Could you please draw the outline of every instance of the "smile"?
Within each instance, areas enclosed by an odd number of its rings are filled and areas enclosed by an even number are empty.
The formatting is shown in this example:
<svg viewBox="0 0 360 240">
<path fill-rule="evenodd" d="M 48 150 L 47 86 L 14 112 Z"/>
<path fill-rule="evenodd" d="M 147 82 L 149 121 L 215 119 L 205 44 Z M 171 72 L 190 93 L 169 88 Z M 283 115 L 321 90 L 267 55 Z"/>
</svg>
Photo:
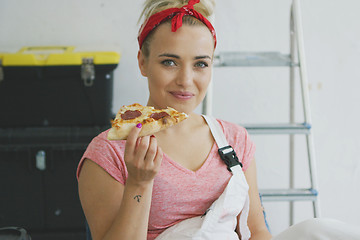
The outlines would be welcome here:
<svg viewBox="0 0 360 240">
<path fill-rule="evenodd" d="M 175 97 L 175 98 L 185 100 L 192 98 L 194 95 L 195 94 L 188 92 L 176 91 L 172 91 L 169 93 Z"/>
</svg>

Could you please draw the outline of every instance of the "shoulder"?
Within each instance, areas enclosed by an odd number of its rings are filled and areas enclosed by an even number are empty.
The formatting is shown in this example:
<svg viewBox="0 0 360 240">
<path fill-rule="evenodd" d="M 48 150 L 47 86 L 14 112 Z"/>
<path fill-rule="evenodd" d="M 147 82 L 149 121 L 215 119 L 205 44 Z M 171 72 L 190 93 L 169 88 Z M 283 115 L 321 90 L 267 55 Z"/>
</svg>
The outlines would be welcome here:
<svg viewBox="0 0 360 240">
<path fill-rule="evenodd" d="M 109 129 L 106 130 L 97 135 L 94 139 L 96 139 L 100 140 L 100 139 L 104 141 L 109 141 L 109 142 L 111 141 L 107 140 L 107 136 L 109 131 L 111 130 Z"/>
<path fill-rule="evenodd" d="M 220 119 L 216 119 L 220 124 L 226 137 L 227 138 L 242 137 L 246 137 L 248 134 L 246 129 L 238 124 L 234 123 L 224 120 Z"/>
<path fill-rule="evenodd" d="M 110 129 L 107 129 L 99 134 L 95 137 L 93 139 L 89 146 L 94 145 L 92 144 L 101 145 L 106 145 L 111 146 L 115 148 L 121 148 L 125 146 L 125 140 L 108 140 L 107 135 L 108 137 L 108 131 L 109 133 Z"/>
<path fill-rule="evenodd" d="M 84 156 L 94 161 L 100 165 L 102 163 L 111 164 L 116 166 L 120 166 L 124 165 L 123 161 L 123 157 L 125 149 L 125 140 L 107 140 L 107 134 L 109 130 L 107 130 L 94 137 L 88 146 L 84 154 Z"/>
<path fill-rule="evenodd" d="M 123 157 L 125 148 L 125 140 L 114 141 L 114 140 L 111 141 L 107 139 L 107 134 L 109 130 L 107 130 L 94 137 L 88 146 L 85 152 L 82 157 L 78 166 L 77 175 L 79 176 L 80 171 L 83 163 L 85 159 L 90 159 L 96 163 L 100 166 L 114 178 L 120 182 L 124 184 L 127 176 L 127 172 L 125 164 Z"/>
<path fill-rule="evenodd" d="M 246 171 L 254 157 L 256 147 L 254 143 L 251 139 L 246 129 L 240 125 L 223 120 L 217 119 L 218 123 L 219 122 L 223 129 L 224 134 L 228 142 L 234 149 L 236 153 L 243 165 L 243 171 Z"/>
<path fill-rule="evenodd" d="M 120 158 L 121 159 L 122 159 L 124 154 L 126 141 L 124 140 L 108 140 L 107 136 L 110 129 L 107 130 L 101 133 L 92 140 L 87 149 L 91 152 L 96 152 L 97 155 L 103 155 L 109 157 L 109 156 L 114 157 L 111 155 L 116 155 L 117 157 L 116 159 Z"/>
</svg>

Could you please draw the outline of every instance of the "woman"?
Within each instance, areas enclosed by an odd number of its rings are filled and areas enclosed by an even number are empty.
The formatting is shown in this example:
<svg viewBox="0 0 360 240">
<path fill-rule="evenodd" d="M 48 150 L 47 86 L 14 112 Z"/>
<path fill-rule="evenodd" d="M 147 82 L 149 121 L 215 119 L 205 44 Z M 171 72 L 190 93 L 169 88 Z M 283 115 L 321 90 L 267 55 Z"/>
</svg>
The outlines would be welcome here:
<svg viewBox="0 0 360 240">
<path fill-rule="evenodd" d="M 146 20 L 139 32 L 139 43 L 138 62 L 141 73 L 148 79 L 149 91 L 148 105 L 160 109 L 169 106 L 190 116 L 186 121 L 152 136 L 138 137 L 141 126 L 134 127 L 126 141 L 108 141 L 106 137 L 107 131 L 102 133 L 92 141 L 79 164 L 78 171 L 79 193 L 82 206 L 94 240 L 103 239 L 154 239 L 166 230 L 179 223 L 191 218 L 204 216 L 211 205 L 223 192 L 232 176 L 217 153 L 217 146 L 207 124 L 202 116 L 193 112 L 205 96 L 211 77 L 213 57 L 216 44 L 215 31 L 206 18 L 211 15 L 214 2 L 210 0 L 199 3 L 195 0 L 186 1 L 174 0 L 148 0 L 143 11 Z M 240 229 L 249 227 L 252 240 L 260 239 L 264 240 L 272 238 L 265 225 L 256 180 L 256 164 L 253 158 L 255 147 L 244 128 L 218 119 L 229 144 L 233 147 L 243 165 L 243 169 L 249 189 L 248 194 L 250 204 L 247 220 L 247 226 L 233 227 L 231 231 L 236 231 L 240 240 Z M 240 212 L 237 218 L 239 224 Z M 242 239 L 248 239 L 244 235 Z"/>
<path fill-rule="evenodd" d="M 149 93 L 148 105 L 158 108 L 172 107 L 189 115 L 189 119 L 167 130 L 158 133 L 153 137 L 137 138 L 140 128 L 134 128 L 127 141 L 108 142 L 104 133 L 92 141 L 79 166 L 79 192 L 82 205 L 94 239 L 116 239 L 120 236 L 124 239 L 153 239 L 169 226 L 192 216 L 202 215 L 211 204 L 223 191 L 231 175 L 217 155 L 217 149 L 207 124 L 201 116 L 193 112 L 203 99 L 211 78 L 213 56 L 217 38 L 202 19 L 186 15 L 182 19 L 182 26 L 172 32 L 172 19 L 166 20 L 157 26 L 145 37 L 140 32 L 139 41 L 141 47 L 138 53 L 139 68 L 143 76 L 148 77 Z M 228 133 L 230 140 L 243 163 L 248 184 L 251 205 L 248 220 L 253 239 L 271 239 L 265 225 L 257 189 L 255 162 L 253 158 L 254 147 L 243 128 L 222 121 L 222 125 Z M 178 178 L 177 185 L 184 184 L 178 190 L 185 194 L 181 199 L 172 199 L 161 189 L 167 176 L 161 170 L 166 160 L 164 169 Z M 147 1 L 144 11 L 147 19 L 156 12 L 175 7 L 179 8 L 185 5 L 180 1 Z M 204 16 L 209 17 L 212 13 L 213 1 L 202 2 L 193 7 Z M 197 173 L 212 176 L 207 178 L 197 186 L 190 186 Z M 190 203 L 200 194 L 202 199 L 196 205 L 184 206 L 176 206 L 180 204 Z M 179 168 L 184 172 L 168 171 L 169 161 L 173 168 Z M 190 195 L 189 188 L 202 190 Z M 117 176 L 120 174 L 125 175 L 126 169 L 128 174 L 126 179 Z M 196 1 L 191 1 L 187 8 L 191 8 Z M 154 183 L 158 173 L 162 174 L 160 178 Z M 168 199 L 157 199 L 158 196 L 164 196 Z M 222 171 L 216 170 L 214 166 L 221 167 Z M 172 206 L 166 210 L 162 206 Z M 202 169 L 209 165 L 211 169 Z M 142 31 L 147 30 L 144 24 Z M 160 2 L 168 4 L 164 6 Z"/>
</svg>

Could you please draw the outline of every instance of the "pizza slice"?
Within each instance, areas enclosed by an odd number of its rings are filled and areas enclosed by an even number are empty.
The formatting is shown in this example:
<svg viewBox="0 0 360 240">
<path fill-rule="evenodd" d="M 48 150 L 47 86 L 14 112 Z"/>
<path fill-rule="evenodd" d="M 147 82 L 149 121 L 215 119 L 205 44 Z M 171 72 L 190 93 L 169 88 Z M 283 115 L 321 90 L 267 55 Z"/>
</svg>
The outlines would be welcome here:
<svg viewBox="0 0 360 240">
<path fill-rule="evenodd" d="M 140 123 L 142 124 L 142 129 L 139 136 L 144 136 L 151 135 L 155 133 L 170 127 L 188 118 L 188 115 L 185 113 L 181 113 L 170 107 L 163 109 L 156 109 L 150 106 L 143 106 L 135 102 L 134 104 L 121 107 L 112 123 L 112 127 L 108 133 L 107 139 L 112 140 L 125 140 L 128 136 L 133 127 Z"/>
</svg>

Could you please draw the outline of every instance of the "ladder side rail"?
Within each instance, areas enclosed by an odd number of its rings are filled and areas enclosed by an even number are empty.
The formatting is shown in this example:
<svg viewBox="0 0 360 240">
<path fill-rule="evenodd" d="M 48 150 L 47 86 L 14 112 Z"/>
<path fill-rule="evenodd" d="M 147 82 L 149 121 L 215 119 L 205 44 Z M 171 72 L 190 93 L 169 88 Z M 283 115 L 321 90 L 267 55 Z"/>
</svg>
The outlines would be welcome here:
<svg viewBox="0 0 360 240">
<path fill-rule="evenodd" d="M 317 179 L 316 172 L 317 174 L 315 161 L 314 144 L 313 136 L 312 134 L 308 134 L 307 136 L 306 134 L 306 140 L 308 152 L 309 171 L 310 173 L 310 181 L 312 189 L 314 189 L 318 190 Z M 319 196 L 317 196 L 317 200 L 315 201 L 313 201 L 313 205 L 314 217 L 320 217 L 320 213 Z"/>
<path fill-rule="evenodd" d="M 305 60 L 305 54 L 303 37 L 302 18 L 301 19 L 300 1 L 298 0 L 293 0 L 293 6 L 292 4 L 293 11 L 293 15 L 295 35 L 297 43 L 297 50 L 299 62 L 299 68 L 301 83 L 302 96 L 304 113 L 304 121 L 309 124 L 312 124 L 311 119 L 310 106 L 308 86 L 307 72 L 307 68 Z"/>
<path fill-rule="evenodd" d="M 291 63 L 290 67 L 289 98 L 289 120 L 290 124 L 295 123 L 295 75 L 296 67 L 295 62 L 299 62 L 297 58 L 296 47 L 296 39 L 294 27 L 294 21 L 293 6 L 291 6 L 290 13 L 290 57 Z M 289 188 L 294 190 L 295 186 L 295 138 L 294 134 L 290 134 L 289 137 Z M 294 223 L 294 202 L 290 200 L 289 207 L 289 224 L 291 227 Z"/>
<path fill-rule="evenodd" d="M 293 0 L 293 7 L 295 34 L 296 35 L 299 63 L 299 69 L 301 81 L 302 96 L 304 112 L 304 119 L 306 123 L 310 124 L 312 123 L 311 119 L 310 108 L 309 94 L 308 87 L 307 70 L 305 60 L 305 56 L 303 36 L 303 32 L 301 15 L 300 2 L 299 0 Z M 308 152 L 308 156 L 310 177 L 310 181 L 312 189 L 318 189 L 317 183 L 316 170 L 315 158 L 314 147 L 314 143 L 312 134 L 307 134 L 306 139 Z M 314 216 L 319 218 L 320 214 L 318 196 L 317 200 L 313 202 Z"/>
</svg>

